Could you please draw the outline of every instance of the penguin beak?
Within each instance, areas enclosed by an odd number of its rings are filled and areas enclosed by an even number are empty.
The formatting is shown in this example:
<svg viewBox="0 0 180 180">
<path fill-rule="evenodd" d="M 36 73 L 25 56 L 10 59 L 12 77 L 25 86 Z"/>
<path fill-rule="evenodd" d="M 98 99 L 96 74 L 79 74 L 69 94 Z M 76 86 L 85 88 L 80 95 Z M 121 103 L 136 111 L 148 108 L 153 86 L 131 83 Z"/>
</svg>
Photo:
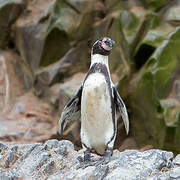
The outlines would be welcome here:
<svg viewBox="0 0 180 180">
<path fill-rule="evenodd" d="M 111 48 L 115 45 L 115 41 L 114 41 L 110 39 L 106 40 L 106 45 Z"/>
</svg>

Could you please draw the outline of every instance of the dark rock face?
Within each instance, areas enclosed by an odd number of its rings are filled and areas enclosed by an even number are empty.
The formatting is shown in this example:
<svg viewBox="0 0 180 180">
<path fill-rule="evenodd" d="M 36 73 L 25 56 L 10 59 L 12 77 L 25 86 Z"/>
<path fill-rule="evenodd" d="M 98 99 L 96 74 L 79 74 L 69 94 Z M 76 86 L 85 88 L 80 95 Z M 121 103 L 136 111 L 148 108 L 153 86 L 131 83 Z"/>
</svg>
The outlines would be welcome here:
<svg viewBox="0 0 180 180">
<path fill-rule="evenodd" d="M 54 180 L 65 179 L 63 180 L 77 179 L 81 180 L 88 179 L 98 180 L 100 179 L 111 180 L 120 179 L 137 180 L 146 179 L 150 180 L 163 179 L 179 179 L 180 177 L 179 155 L 177 155 L 175 159 L 172 152 L 163 151 L 154 149 L 142 152 L 135 150 L 128 150 L 121 152 L 115 150 L 111 160 L 107 165 L 90 166 L 84 169 L 78 169 L 79 162 L 78 160 L 78 156 L 83 156 L 82 150 L 76 152 L 73 145 L 70 141 L 64 140 L 60 141 L 56 140 L 49 140 L 42 144 L 41 143 L 35 144 L 20 144 L 16 145 L 0 143 L 0 179 L 15 179 L 19 178 L 32 179 L 43 179 Z M 93 159 L 97 161 L 100 157 L 94 154 L 93 155 Z"/>
<path fill-rule="evenodd" d="M 19 0 L 10 0 L 12 1 L 6 0 L 8 1 L 1 1 L 0 4 L 0 48 L 5 48 L 8 44 L 11 38 L 10 36 L 11 26 L 16 20 L 22 12 L 25 6 L 25 2 L 27 1 Z"/>
<path fill-rule="evenodd" d="M 49 12 L 51 8 L 52 8 L 55 1 L 56 0 L 49 0 L 43 3 L 43 1 L 41 0 L 37 0 L 39 1 L 29 1 L 27 7 L 27 12 L 24 12 L 21 16 L 16 22 L 14 26 L 15 34 L 15 42 L 18 49 L 21 54 L 22 57 L 29 65 L 32 71 L 35 71 L 37 68 L 42 54 L 44 43 L 43 33 L 46 28 L 47 25 L 45 23 L 41 23 L 41 20 L 49 15 Z"/>
</svg>

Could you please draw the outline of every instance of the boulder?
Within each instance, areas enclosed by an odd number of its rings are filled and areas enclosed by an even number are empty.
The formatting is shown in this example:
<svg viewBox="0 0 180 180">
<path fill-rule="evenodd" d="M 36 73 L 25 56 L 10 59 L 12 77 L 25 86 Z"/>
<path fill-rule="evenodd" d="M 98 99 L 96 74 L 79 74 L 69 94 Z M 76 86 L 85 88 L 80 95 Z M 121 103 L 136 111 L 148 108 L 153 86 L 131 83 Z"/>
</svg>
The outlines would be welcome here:
<svg viewBox="0 0 180 180">
<path fill-rule="evenodd" d="M 79 168 L 80 160 L 83 156 L 82 150 L 76 151 L 73 145 L 70 141 L 64 140 L 60 141 L 54 140 L 47 140 L 44 144 L 40 143 L 32 144 L 10 144 L 0 143 L 0 179 L 16 179 L 20 178 L 29 179 L 40 179 L 57 180 L 61 179 L 66 180 L 75 179 L 79 180 L 90 179 L 96 180 L 97 179 L 105 179 L 103 180 L 118 179 L 138 180 L 145 179 L 149 180 L 156 179 L 178 179 L 180 176 L 179 167 L 177 163 L 177 157 L 174 161 L 173 153 L 156 149 L 149 150 L 141 152 L 137 150 L 126 150 L 120 153 L 118 150 L 114 150 L 113 155 L 109 163 L 104 165 L 92 166 L 86 167 L 85 169 Z M 92 156 L 93 160 L 97 161 L 100 157 L 93 153 Z"/>
</svg>

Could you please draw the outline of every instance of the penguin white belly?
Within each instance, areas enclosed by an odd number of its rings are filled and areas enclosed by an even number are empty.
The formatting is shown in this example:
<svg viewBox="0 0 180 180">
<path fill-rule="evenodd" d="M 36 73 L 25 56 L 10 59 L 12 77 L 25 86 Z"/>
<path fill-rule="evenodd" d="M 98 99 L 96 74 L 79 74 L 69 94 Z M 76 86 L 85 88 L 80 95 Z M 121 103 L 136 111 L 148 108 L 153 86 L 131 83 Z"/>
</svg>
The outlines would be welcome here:
<svg viewBox="0 0 180 180">
<path fill-rule="evenodd" d="M 111 100 L 111 98 L 109 90 L 108 85 L 103 74 L 99 73 L 94 73 L 90 75 L 89 76 L 84 83 L 81 102 L 81 139 L 84 144 L 88 147 L 93 149 L 98 153 L 103 155 L 107 144 L 111 139 L 112 138 L 114 133 L 114 129 L 112 117 Z"/>
</svg>

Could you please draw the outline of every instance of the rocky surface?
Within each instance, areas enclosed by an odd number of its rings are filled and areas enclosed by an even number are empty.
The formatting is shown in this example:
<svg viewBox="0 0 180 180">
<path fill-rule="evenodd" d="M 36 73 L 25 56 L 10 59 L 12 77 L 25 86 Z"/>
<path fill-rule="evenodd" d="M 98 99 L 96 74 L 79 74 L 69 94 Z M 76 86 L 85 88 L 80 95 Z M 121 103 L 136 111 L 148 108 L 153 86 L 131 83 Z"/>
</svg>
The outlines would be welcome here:
<svg viewBox="0 0 180 180">
<path fill-rule="evenodd" d="M 27 179 L 40 179 L 57 180 L 62 179 L 66 180 L 70 179 L 85 180 L 87 179 L 100 180 L 98 179 L 113 180 L 117 179 L 122 180 L 140 180 L 144 179 L 151 180 L 159 180 L 180 179 L 180 154 L 175 157 L 172 152 L 170 152 L 154 149 L 149 150 L 141 152 L 137 150 L 126 150 L 120 153 L 118 150 L 114 150 L 114 152 L 110 162 L 106 165 L 90 166 L 84 169 L 80 168 L 79 167 L 80 160 L 83 155 L 82 150 L 76 151 L 73 145 L 70 141 L 65 140 L 59 141 L 54 139 L 46 141 L 44 144 L 39 143 L 35 144 L 10 144 L 0 143 L 0 179 L 4 180 Z M 100 157 L 94 154 L 93 155 L 93 159 L 97 161 Z"/>
<path fill-rule="evenodd" d="M 180 0 L 162 0 L 160 1 L 150 0 L 33 0 L 0 0 L 0 125 L 0 141 L 12 141 L 28 143 L 43 142 L 50 138 L 68 139 L 72 141 L 76 147 L 80 147 L 79 128 L 78 124 L 73 124 L 68 127 L 63 135 L 57 135 L 57 122 L 63 107 L 79 86 L 88 70 L 90 63 L 91 48 L 94 41 L 98 38 L 104 36 L 108 36 L 115 40 L 116 44 L 110 56 L 109 61 L 111 74 L 116 76 L 115 81 L 118 86 L 119 92 L 127 107 L 130 119 L 130 134 L 127 138 L 122 124 L 118 123 L 118 134 L 115 145 L 117 149 L 123 150 L 127 148 L 139 148 L 147 149 L 150 147 L 168 149 L 175 152 L 180 153 L 180 60 L 180 53 L 179 49 L 180 45 L 180 15 L 179 17 L 180 4 Z"/>
</svg>

